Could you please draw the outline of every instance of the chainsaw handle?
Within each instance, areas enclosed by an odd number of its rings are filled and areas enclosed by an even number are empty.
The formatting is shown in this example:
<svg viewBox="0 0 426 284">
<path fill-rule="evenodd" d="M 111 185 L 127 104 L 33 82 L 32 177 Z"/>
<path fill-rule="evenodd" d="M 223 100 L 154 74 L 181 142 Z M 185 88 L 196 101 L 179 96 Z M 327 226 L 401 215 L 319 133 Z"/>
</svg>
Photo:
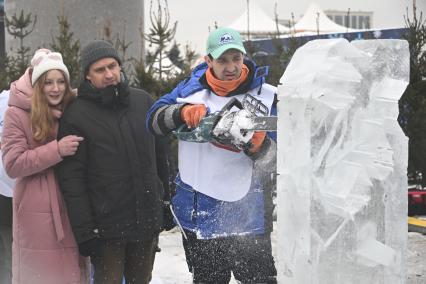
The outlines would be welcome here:
<svg viewBox="0 0 426 284">
<path fill-rule="evenodd" d="M 214 139 L 212 132 L 214 128 L 223 115 L 230 111 L 234 106 L 240 109 L 243 109 L 243 105 L 240 101 L 235 98 L 230 99 L 220 111 L 206 116 L 201 120 L 199 125 L 195 128 L 190 128 L 185 124 L 183 124 L 174 131 L 173 132 L 179 140 L 190 142 L 195 142 L 200 143 L 209 142 Z"/>
<path fill-rule="evenodd" d="M 179 140 L 183 140 L 184 141 L 201 143 L 208 142 L 212 140 L 212 131 L 217 122 L 221 117 L 216 114 L 210 114 L 202 119 L 199 125 L 195 128 L 189 128 L 185 123 L 180 126 L 173 132 Z"/>
<path fill-rule="evenodd" d="M 238 99 L 234 98 L 232 98 L 229 102 L 225 104 L 225 105 L 218 113 L 219 116 L 222 116 L 226 111 L 230 111 L 234 106 L 240 109 L 240 110 L 243 109 L 243 105 L 242 104 Z"/>
</svg>

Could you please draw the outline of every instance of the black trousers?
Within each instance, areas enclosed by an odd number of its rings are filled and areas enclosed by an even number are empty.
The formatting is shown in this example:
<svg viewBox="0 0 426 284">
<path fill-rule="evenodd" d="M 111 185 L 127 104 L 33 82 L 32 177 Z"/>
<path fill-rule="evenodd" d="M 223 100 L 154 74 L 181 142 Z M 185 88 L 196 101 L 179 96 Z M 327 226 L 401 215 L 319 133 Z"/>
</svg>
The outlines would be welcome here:
<svg viewBox="0 0 426 284">
<path fill-rule="evenodd" d="M 127 241 L 106 241 L 100 256 L 91 257 L 91 261 L 94 267 L 94 284 L 122 284 L 123 275 L 126 280 L 126 284 L 148 284 L 152 277 L 152 272 L 158 241 L 158 235 L 154 238 L 149 240 Z"/>
<path fill-rule="evenodd" d="M 206 240 L 199 240 L 193 232 L 185 231 L 187 235 L 188 239 L 183 238 L 183 243 L 189 268 L 193 275 L 193 283 L 225 284 L 230 282 L 232 272 L 236 280 L 242 283 L 276 283 L 276 277 L 277 273 L 272 253 L 270 234 L 265 235 L 245 236 L 235 236 Z"/>
<path fill-rule="evenodd" d="M 0 283 L 11 284 L 12 258 L 11 252 L 12 250 L 12 198 L 0 195 Z"/>
<path fill-rule="evenodd" d="M 11 283 L 12 269 L 12 257 L 11 253 L 12 249 L 12 227 L 10 226 L 0 225 L 0 283 L 9 284 Z"/>
</svg>

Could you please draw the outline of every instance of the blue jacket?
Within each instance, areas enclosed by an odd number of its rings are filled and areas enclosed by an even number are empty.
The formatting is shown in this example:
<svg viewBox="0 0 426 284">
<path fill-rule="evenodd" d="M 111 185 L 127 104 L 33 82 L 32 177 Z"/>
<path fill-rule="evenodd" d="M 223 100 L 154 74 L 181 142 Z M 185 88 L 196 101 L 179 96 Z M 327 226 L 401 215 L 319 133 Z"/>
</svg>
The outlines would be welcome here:
<svg viewBox="0 0 426 284">
<path fill-rule="evenodd" d="M 233 235 L 262 234 L 272 228 L 265 229 L 266 225 L 265 217 L 272 218 L 272 208 L 265 209 L 265 196 L 268 200 L 271 195 L 271 190 L 264 190 L 263 186 L 259 180 L 253 178 L 251 187 L 247 195 L 240 200 L 233 202 L 229 202 L 218 200 L 196 191 L 189 185 L 183 182 L 178 174 L 175 180 L 176 186 L 176 193 L 172 200 L 172 205 L 177 218 L 184 229 L 195 232 L 200 239 L 208 239 Z M 151 131 L 150 124 L 157 111 L 165 106 L 178 104 L 176 100 L 180 98 L 188 97 L 197 92 L 209 87 L 205 81 L 205 73 L 208 67 L 206 63 L 202 63 L 195 68 L 191 74 L 191 77 L 179 83 L 175 89 L 170 93 L 160 98 L 151 108 L 148 113 L 147 126 Z M 267 74 L 267 67 L 256 67 L 254 63 L 246 60 L 244 63 L 249 67 L 249 75 L 245 83 L 246 87 L 246 92 L 262 85 L 265 81 L 265 77 Z M 274 106 L 271 113 L 276 115 L 276 109 Z M 271 138 L 275 138 L 274 132 Z"/>
</svg>

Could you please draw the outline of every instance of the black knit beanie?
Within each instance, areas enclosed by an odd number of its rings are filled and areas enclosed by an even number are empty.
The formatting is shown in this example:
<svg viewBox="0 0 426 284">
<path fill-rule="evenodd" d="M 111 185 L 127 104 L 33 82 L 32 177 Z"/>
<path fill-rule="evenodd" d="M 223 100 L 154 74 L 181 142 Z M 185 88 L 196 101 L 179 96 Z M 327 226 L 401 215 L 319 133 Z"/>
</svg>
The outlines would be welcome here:
<svg viewBox="0 0 426 284">
<path fill-rule="evenodd" d="M 121 60 L 119 57 L 117 52 L 113 46 L 109 43 L 105 41 L 101 40 L 93 40 L 83 48 L 81 54 L 81 59 L 82 71 L 84 76 L 86 75 L 91 65 L 92 64 L 97 61 L 104 58 L 115 58 L 121 66 Z"/>
</svg>

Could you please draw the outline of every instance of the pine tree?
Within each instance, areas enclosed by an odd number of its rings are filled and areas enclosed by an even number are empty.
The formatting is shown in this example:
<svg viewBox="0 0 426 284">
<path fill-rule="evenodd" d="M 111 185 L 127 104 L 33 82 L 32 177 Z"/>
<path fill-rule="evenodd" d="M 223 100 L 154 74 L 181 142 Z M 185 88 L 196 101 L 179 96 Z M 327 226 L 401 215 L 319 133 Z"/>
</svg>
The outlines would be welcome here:
<svg viewBox="0 0 426 284">
<path fill-rule="evenodd" d="M 19 38 L 19 46 L 16 52 L 17 55 L 12 56 L 8 56 L 7 65 L 5 66 L 7 70 L 9 81 L 13 81 L 17 79 L 24 73 L 27 68 L 29 64 L 30 56 L 30 47 L 24 45 L 24 39 L 34 30 L 37 20 L 37 16 L 33 17 L 31 13 L 25 15 L 22 9 L 19 15 L 15 14 L 10 18 L 5 15 L 5 21 L 7 32 L 15 38 Z"/>
<path fill-rule="evenodd" d="M 168 45 L 173 41 L 176 31 L 177 26 L 177 22 L 170 24 L 170 17 L 167 0 L 165 0 L 161 4 L 161 0 L 157 0 L 157 12 L 152 12 L 153 1 L 151 1 L 150 6 L 150 20 L 151 26 L 148 33 L 145 35 L 145 39 L 150 43 L 150 47 L 155 46 L 152 55 L 154 60 L 149 67 L 160 79 L 167 77 L 170 70 L 172 66 L 170 65 L 164 66 L 164 60 L 168 55 Z"/>
<path fill-rule="evenodd" d="M 183 68 L 183 65 L 184 61 L 182 58 L 180 54 L 179 46 L 175 41 L 171 48 L 168 52 L 168 57 L 173 64 L 181 69 Z"/>
<path fill-rule="evenodd" d="M 144 89 L 146 91 L 152 95 L 156 98 L 158 98 L 163 94 L 159 92 L 160 88 L 161 88 L 160 83 L 154 76 L 151 70 L 147 69 L 146 66 L 145 60 L 142 58 L 138 60 L 135 60 L 134 64 L 134 68 L 133 85 L 136 87 Z"/>
<path fill-rule="evenodd" d="M 70 76 L 72 86 L 76 87 L 79 81 L 81 72 L 79 59 L 80 53 L 80 44 L 79 40 L 73 40 L 74 34 L 70 29 L 70 25 L 68 21 L 68 17 L 63 13 L 57 17 L 59 25 L 59 33 L 54 39 L 52 36 L 52 41 L 50 45 L 53 50 L 61 53 L 63 57 L 64 64 L 67 66 Z"/>
<path fill-rule="evenodd" d="M 199 56 L 194 49 L 193 49 L 187 44 L 184 49 L 184 55 L 182 68 L 181 68 L 183 77 L 186 77 L 190 75 L 191 69 L 196 60 Z"/>
<path fill-rule="evenodd" d="M 106 20 L 106 21 L 103 27 L 102 34 L 102 39 L 110 43 L 117 51 L 122 61 L 123 65 L 127 63 L 132 61 L 133 59 L 127 57 L 127 51 L 130 46 L 133 42 L 128 42 L 125 37 L 126 33 L 125 26 L 122 33 L 116 33 L 114 36 L 113 33 L 112 24 L 110 20 Z"/>
<path fill-rule="evenodd" d="M 410 56 L 410 82 L 407 88 L 399 100 L 399 112 L 398 121 L 405 134 L 409 137 L 408 177 L 414 182 L 421 182 L 423 186 L 426 186 L 426 81 L 424 80 L 426 75 L 426 54 L 423 48 L 426 43 L 426 20 L 424 22 L 422 12 L 419 17 L 417 14 L 416 0 L 413 0 L 413 17 L 411 20 L 408 13 L 408 7 L 405 17 L 405 21 L 408 31 L 405 37 L 409 44 Z"/>
<path fill-rule="evenodd" d="M 423 20 L 423 15 L 421 11 L 419 17 L 417 14 L 417 9 L 416 2 L 417 1 L 413 0 L 413 17 L 411 20 L 409 16 L 408 7 L 404 17 L 405 23 L 408 30 L 405 39 L 409 42 L 410 56 L 410 83 L 414 83 L 418 81 L 423 79 L 426 75 L 426 53 L 423 49 L 426 44 L 426 20 Z"/>
<path fill-rule="evenodd" d="M 130 61 L 131 61 L 131 59 L 127 57 L 127 51 L 130 46 L 132 43 L 133 42 L 128 42 L 125 37 L 125 31 L 121 34 L 124 36 L 120 37 L 120 33 L 119 35 L 118 32 L 115 38 L 115 42 L 113 44 L 118 52 L 123 61 L 122 63 L 124 64 Z"/>
<path fill-rule="evenodd" d="M 175 42 L 174 43 L 168 54 L 168 56 L 171 62 L 181 70 L 181 74 L 178 74 L 178 77 L 182 77 L 182 73 L 184 77 L 185 77 L 189 75 L 191 71 L 191 68 L 195 61 L 199 55 L 196 52 L 196 51 L 191 48 L 190 45 L 186 44 L 184 48 L 184 52 L 183 57 L 181 54 L 180 45 Z"/>
<path fill-rule="evenodd" d="M 133 78 L 133 85 L 144 89 L 157 98 L 169 92 L 182 80 L 189 75 L 193 64 L 198 55 L 189 45 L 185 45 L 183 56 L 180 49 L 180 45 L 176 42 L 168 49 L 168 45 L 173 41 L 177 26 L 176 22 L 170 28 L 170 19 L 166 0 L 163 5 L 159 0 L 157 0 L 157 13 L 152 12 L 152 0 L 151 2 L 150 17 L 152 26 L 148 35 L 144 35 L 141 30 L 141 36 L 149 42 L 151 47 L 154 45 L 155 47 L 152 51 L 148 51 L 146 56 L 134 61 L 134 68 L 135 72 Z M 166 66 L 163 65 L 163 61 L 167 56 L 172 65 Z M 170 72 L 172 66 L 176 66 L 180 69 L 180 73 Z"/>
<path fill-rule="evenodd" d="M 0 92 L 3 90 L 9 89 L 10 84 L 12 80 L 9 74 L 8 70 L 10 69 L 9 66 L 11 65 L 9 55 L 8 57 L 7 55 L 2 58 L 0 58 Z"/>
</svg>

